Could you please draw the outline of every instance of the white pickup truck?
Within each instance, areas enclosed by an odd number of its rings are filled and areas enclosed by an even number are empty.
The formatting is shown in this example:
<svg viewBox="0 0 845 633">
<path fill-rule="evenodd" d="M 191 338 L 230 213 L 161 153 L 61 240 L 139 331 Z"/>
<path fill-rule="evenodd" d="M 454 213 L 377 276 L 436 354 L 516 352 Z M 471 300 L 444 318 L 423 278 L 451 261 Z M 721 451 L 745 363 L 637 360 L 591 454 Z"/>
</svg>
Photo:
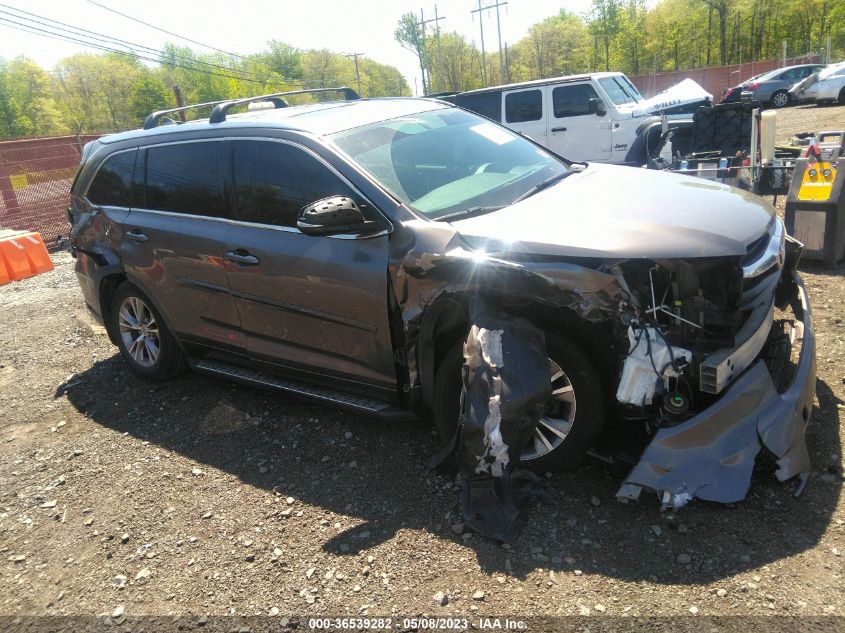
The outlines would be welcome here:
<svg viewBox="0 0 845 633">
<path fill-rule="evenodd" d="M 669 119 L 680 118 L 690 119 L 697 107 L 712 105 L 712 96 L 692 80 L 687 79 L 646 100 L 626 76 L 618 72 L 601 72 L 552 78 L 506 85 L 460 93 L 447 99 L 457 105 L 501 123 L 569 159 L 634 165 L 641 166 L 660 153 L 660 147 L 646 147 L 660 142 L 660 134 L 644 133 L 646 127 L 654 131 L 655 116 L 663 114 Z"/>
</svg>

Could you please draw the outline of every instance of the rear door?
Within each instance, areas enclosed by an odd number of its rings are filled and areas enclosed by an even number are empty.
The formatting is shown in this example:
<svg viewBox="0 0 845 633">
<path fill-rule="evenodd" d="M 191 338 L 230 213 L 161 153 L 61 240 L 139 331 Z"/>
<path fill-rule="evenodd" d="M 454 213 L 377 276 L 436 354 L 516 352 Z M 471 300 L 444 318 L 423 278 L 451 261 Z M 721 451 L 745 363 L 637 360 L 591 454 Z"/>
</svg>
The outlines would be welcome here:
<svg viewBox="0 0 845 633">
<path fill-rule="evenodd" d="M 603 102 L 589 81 L 547 86 L 547 93 L 549 116 L 549 148 L 560 155 L 572 160 L 605 161 L 611 159 L 612 151 L 611 113 L 606 109 L 605 113 L 600 115 L 590 112 L 590 99 L 598 99 Z"/>
<path fill-rule="evenodd" d="M 140 152 L 138 165 L 142 175 L 143 190 L 124 222 L 121 256 L 128 277 L 148 295 L 162 312 L 169 325 L 185 343 L 238 353 L 245 352 L 246 343 L 234 301 L 228 291 L 221 244 L 230 226 L 225 204 L 223 170 L 223 140 L 195 140 L 146 147 Z"/>
<path fill-rule="evenodd" d="M 227 235 L 223 254 L 230 288 L 236 299 L 250 355 L 257 362 L 289 370 L 335 376 L 347 390 L 354 390 L 356 384 L 381 387 L 387 395 L 395 395 L 396 381 L 388 317 L 388 231 L 373 235 L 308 236 L 295 228 L 299 210 L 307 204 L 332 195 L 349 195 L 364 207 L 364 213 L 376 213 L 363 197 L 324 160 L 300 144 L 284 140 L 235 139 L 231 140 L 232 189 L 237 221 Z"/>
<path fill-rule="evenodd" d="M 548 140 L 547 117 L 545 116 L 544 87 L 531 88 L 504 92 L 503 96 L 504 124 L 515 131 L 524 135 L 544 146 L 548 146 Z"/>
</svg>

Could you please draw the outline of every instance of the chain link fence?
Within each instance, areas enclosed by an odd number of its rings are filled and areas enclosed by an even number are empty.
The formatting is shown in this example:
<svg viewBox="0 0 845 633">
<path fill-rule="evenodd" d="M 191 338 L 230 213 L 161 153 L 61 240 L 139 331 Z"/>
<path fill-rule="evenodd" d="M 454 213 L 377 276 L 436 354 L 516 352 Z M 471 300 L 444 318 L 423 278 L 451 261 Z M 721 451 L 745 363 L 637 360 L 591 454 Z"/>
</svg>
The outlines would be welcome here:
<svg viewBox="0 0 845 633">
<path fill-rule="evenodd" d="M 51 251 L 58 248 L 58 236 L 68 234 L 67 211 L 70 201 L 70 189 L 84 144 L 99 137 L 101 135 L 86 135 L 20 139 L 0 141 L 0 228 L 38 231 Z"/>
</svg>

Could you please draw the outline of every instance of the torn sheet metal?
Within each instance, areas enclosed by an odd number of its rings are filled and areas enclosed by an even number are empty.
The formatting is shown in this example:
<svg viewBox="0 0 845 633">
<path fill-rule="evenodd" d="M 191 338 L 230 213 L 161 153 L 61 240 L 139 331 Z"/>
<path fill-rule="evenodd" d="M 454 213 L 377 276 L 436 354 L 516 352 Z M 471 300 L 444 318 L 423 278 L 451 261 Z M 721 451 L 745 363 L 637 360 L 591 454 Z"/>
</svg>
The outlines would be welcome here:
<svg viewBox="0 0 845 633">
<path fill-rule="evenodd" d="M 726 390 L 721 398 L 703 412 L 680 424 L 659 430 L 617 493 L 618 497 L 637 499 L 643 487 L 657 491 L 666 505 L 677 507 L 693 497 L 725 503 L 736 502 L 746 497 L 756 456 L 763 445 L 777 457 L 779 468 L 776 474 L 781 482 L 797 475 L 801 478 L 799 494 L 812 468 L 804 437 L 813 404 L 816 375 L 815 344 L 806 292 L 796 272 L 791 272 L 797 294 L 793 306 L 797 319 L 803 322 L 804 338 L 796 372 L 785 393 L 779 393 L 764 362 L 759 359 Z"/>
<path fill-rule="evenodd" d="M 628 327 L 628 336 L 630 345 L 629 354 L 623 364 L 622 374 L 618 387 L 616 397 L 619 402 L 640 406 L 650 405 L 659 386 L 663 386 L 665 391 L 669 391 L 668 380 L 680 376 L 675 366 L 683 358 L 688 364 L 692 358 L 692 352 L 679 347 L 670 347 L 660 333 L 653 327 Z"/>
<path fill-rule="evenodd" d="M 424 312 L 440 298 L 449 295 L 479 297 L 501 305 L 503 299 L 513 302 L 523 301 L 528 305 L 544 305 L 571 309 L 587 321 L 602 322 L 619 315 L 620 307 L 631 302 L 631 297 L 614 274 L 556 260 L 508 261 L 471 248 L 450 224 L 412 220 L 398 226 L 391 240 L 390 282 L 400 311 L 405 341 L 406 356 L 400 362 L 402 371 L 406 372 L 410 390 L 419 387 L 418 346 Z"/>
<path fill-rule="evenodd" d="M 527 443 L 543 413 L 551 392 L 548 357 L 543 332 L 522 318 L 493 315 L 480 308 L 471 312 L 473 323 L 464 346 L 463 398 L 457 454 L 461 472 L 461 503 L 467 524 L 488 537 L 507 542 L 513 541 L 523 529 L 527 503 L 531 495 L 531 482 L 535 477 L 526 478 L 517 468 L 522 449 Z"/>
</svg>

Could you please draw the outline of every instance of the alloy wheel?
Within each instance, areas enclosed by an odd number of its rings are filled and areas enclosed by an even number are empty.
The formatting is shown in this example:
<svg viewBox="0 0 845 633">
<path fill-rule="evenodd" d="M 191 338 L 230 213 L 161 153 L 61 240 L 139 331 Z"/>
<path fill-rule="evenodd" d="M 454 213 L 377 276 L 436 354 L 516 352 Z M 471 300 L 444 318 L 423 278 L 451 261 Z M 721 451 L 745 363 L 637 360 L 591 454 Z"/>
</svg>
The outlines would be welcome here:
<svg viewBox="0 0 845 633">
<path fill-rule="evenodd" d="M 540 458 L 548 454 L 560 446 L 566 438 L 571 430 L 574 422 L 576 411 L 576 398 L 572 383 L 564 371 L 553 361 L 549 359 L 552 394 L 543 416 L 538 423 L 531 438 L 522 453 L 521 460 L 528 461 Z"/>
<path fill-rule="evenodd" d="M 158 326 L 153 313 L 149 306 L 138 297 L 130 296 L 121 303 L 118 316 L 118 324 L 123 345 L 130 356 L 139 366 L 146 368 L 154 366 L 158 360 L 161 349 Z"/>
</svg>

